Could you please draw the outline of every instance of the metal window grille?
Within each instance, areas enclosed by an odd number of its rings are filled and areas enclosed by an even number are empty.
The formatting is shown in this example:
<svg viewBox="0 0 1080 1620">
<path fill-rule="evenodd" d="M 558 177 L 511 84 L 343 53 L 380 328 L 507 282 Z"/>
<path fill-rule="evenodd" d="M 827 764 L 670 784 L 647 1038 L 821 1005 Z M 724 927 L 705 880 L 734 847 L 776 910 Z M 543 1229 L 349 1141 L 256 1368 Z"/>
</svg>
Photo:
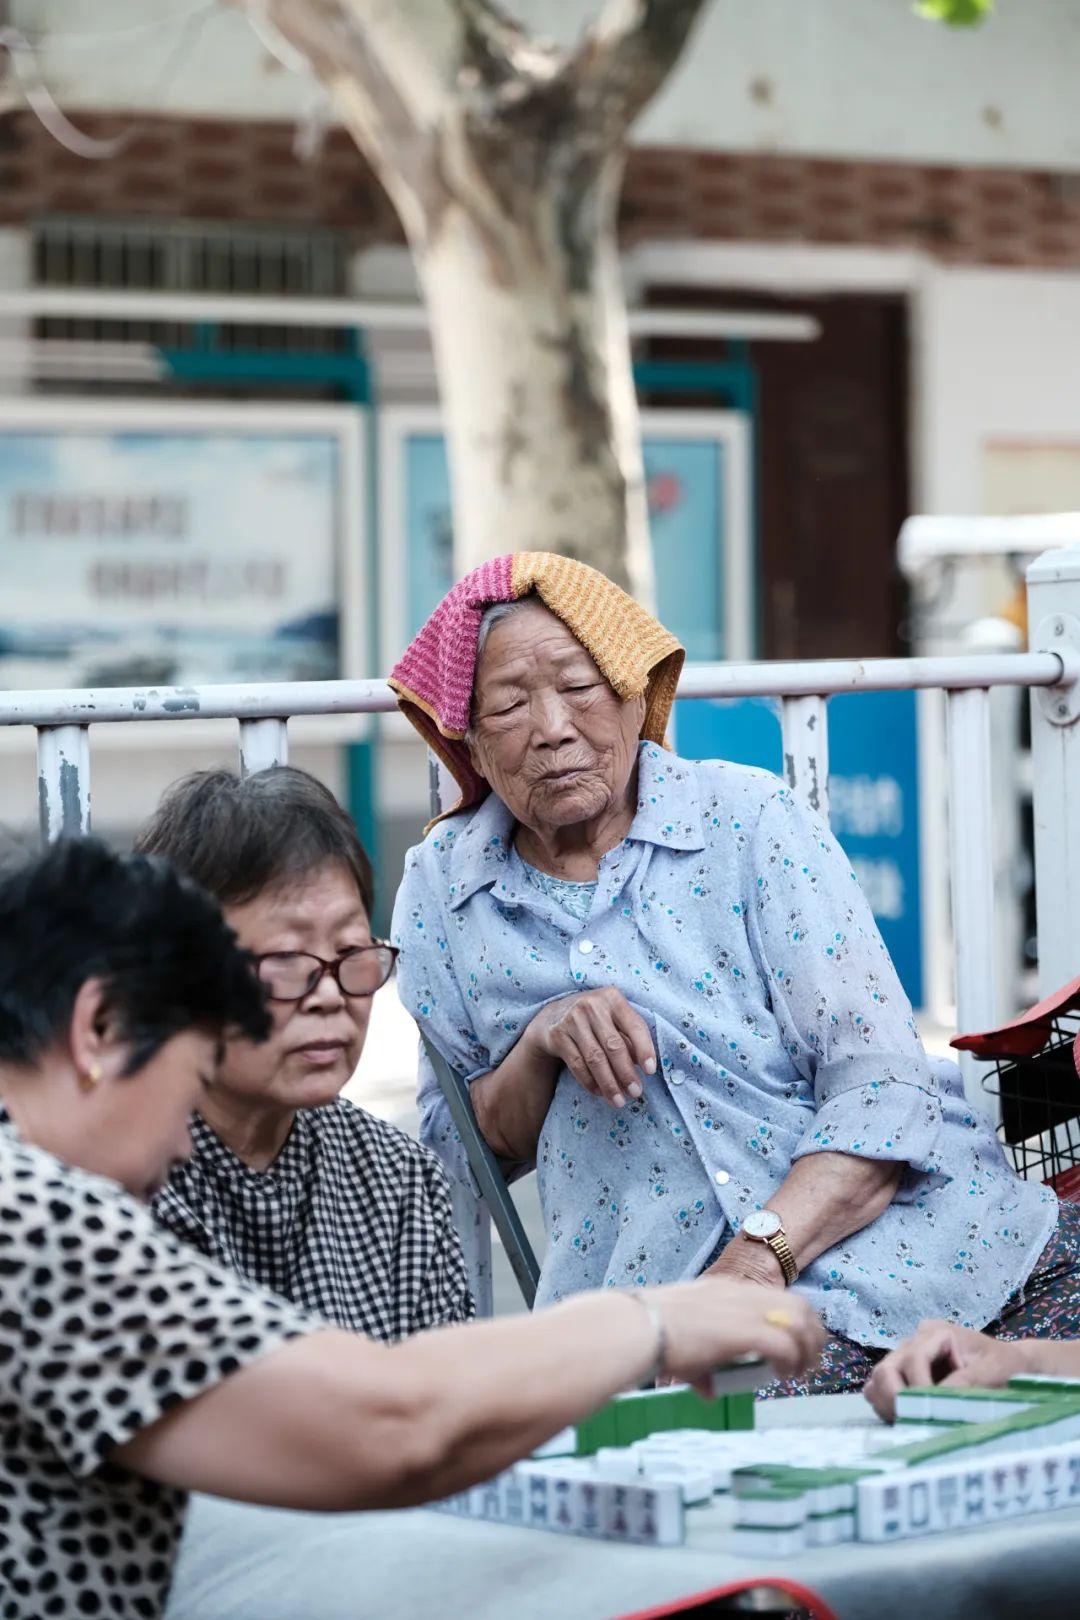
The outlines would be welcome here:
<svg viewBox="0 0 1080 1620">
<path fill-rule="evenodd" d="M 43 218 L 33 230 L 33 272 L 36 287 L 197 293 L 276 297 L 343 297 L 348 291 L 349 248 L 345 234 L 327 229 L 288 229 L 192 222 L 105 221 L 68 216 Z M 44 342 L 105 346 L 115 353 L 123 345 L 173 349 L 190 348 L 205 340 L 206 332 L 188 322 L 49 315 L 35 319 L 31 336 Z M 352 338 L 345 329 L 268 324 L 217 325 L 211 334 L 217 351 L 339 354 L 347 351 Z M 38 388 L 85 389 L 98 393 L 146 392 L 145 376 L 126 384 L 121 376 L 88 377 L 81 375 L 39 380 Z"/>
</svg>

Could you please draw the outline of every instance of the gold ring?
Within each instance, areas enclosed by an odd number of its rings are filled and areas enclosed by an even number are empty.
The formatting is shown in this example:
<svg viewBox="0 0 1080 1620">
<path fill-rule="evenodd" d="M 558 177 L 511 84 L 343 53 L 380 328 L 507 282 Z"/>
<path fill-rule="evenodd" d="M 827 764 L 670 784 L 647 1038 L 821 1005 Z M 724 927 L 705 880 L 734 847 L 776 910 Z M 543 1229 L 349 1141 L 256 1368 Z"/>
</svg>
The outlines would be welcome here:
<svg viewBox="0 0 1080 1620">
<path fill-rule="evenodd" d="M 771 1325 L 783 1328 L 788 1328 L 792 1326 L 792 1320 L 789 1314 L 781 1309 L 771 1309 L 765 1313 L 765 1321 Z"/>
</svg>

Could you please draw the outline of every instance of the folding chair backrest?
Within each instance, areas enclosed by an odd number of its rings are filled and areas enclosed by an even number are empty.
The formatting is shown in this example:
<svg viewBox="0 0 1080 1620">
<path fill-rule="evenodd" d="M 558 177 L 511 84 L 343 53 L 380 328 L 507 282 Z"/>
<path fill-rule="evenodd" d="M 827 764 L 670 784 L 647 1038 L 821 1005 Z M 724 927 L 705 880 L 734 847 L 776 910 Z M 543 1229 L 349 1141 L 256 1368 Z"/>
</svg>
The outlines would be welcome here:
<svg viewBox="0 0 1080 1620">
<path fill-rule="evenodd" d="M 465 1082 L 452 1068 L 426 1035 L 421 1031 L 424 1047 L 466 1152 L 470 1169 L 480 1190 L 481 1200 L 496 1228 L 527 1307 L 532 1309 L 539 1279 L 540 1268 L 511 1195 L 502 1167 L 479 1129 Z"/>
</svg>

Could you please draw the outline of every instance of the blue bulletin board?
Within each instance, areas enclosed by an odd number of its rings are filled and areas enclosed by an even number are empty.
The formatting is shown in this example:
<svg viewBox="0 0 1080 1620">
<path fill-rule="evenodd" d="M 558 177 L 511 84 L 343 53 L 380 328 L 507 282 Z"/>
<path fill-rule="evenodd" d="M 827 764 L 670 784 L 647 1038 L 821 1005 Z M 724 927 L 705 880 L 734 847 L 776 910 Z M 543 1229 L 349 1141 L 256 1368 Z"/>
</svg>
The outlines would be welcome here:
<svg viewBox="0 0 1080 1620">
<path fill-rule="evenodd" d="M 912 1006 L 923 1006 L 924 980 L 920 870 L 918 753 L 916 694 L 911 691 L 847 694 L 829 700 L 829 794 L 831 827 L 845 849 L 870 904 Z M 701 700 L 676 704 L 676 746 L 682 755 L 693 758 L 721 757 L 779 772 L 782 768 L 779 705 L 770 699 L 728 702 Z"/>
<path fill-rule="evenodd" d="M 686 646 L 689 661 L 745 660 L 757 652 L 748 419 L 736 412 L 643 412 L 643 448 L 660 617 Z M 911 1002 L 919 1008 L 923 995 L 916 705 L 913 693 L 875 693 L 838 696 L 829 705 L 831 822 L 857 872 Z M 437 411 L 388 409 L 382 413 L 380 469 L 383 665 L 421 625 L 452 583 L 453 557 L 448 468 Z M 779 706 L 766 700 L 731 702 L 696 700 L 676 704 L 673 741 L 684 757 L 723 757 L 777 771 L 781 769 Z"/>
</svg>

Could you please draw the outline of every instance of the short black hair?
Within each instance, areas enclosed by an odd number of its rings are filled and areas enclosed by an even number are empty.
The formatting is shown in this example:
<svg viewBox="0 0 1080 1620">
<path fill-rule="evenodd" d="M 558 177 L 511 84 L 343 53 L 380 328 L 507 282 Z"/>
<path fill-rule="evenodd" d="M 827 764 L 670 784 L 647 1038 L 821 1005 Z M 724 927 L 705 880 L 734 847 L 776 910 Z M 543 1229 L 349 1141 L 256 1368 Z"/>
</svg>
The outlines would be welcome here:
<svg viewBox="0 0 1080 1620">
<path fill-rule="evenodd" d="M 355 881 L 364 909 L 370 917 L 374 895 L 372 866 L 351 819 L 332 794 L 316 777 L 296 767 L 276 766 L 245 777 L 225 768 L 195 772 L 172 784 L 136 840 L 135 849 L 164 857 L 225 905 L 241 905 L 263 894 L 289 885 L 327 862 L 336 861 L 347 869 Z"/>
<path fill-rule="evenodd" d="M 241 949 L 213 899 L 158 858 L 119 855 L 95 838 L 62 840 L 32 857 L 9 853 L 0 870 L 0 1061 L 31 1066 L 68 1031 L 78 991 L 89 979 L 101 979 L 122 1040 L 130 1046 L 127 1073 L 137 1072 L 171 1037 L 195 1028 L 218 1037 L 236 1033 L 257 1041 L 269 1035 L 270 1020 L 251 956 Z"/>
</svg>

